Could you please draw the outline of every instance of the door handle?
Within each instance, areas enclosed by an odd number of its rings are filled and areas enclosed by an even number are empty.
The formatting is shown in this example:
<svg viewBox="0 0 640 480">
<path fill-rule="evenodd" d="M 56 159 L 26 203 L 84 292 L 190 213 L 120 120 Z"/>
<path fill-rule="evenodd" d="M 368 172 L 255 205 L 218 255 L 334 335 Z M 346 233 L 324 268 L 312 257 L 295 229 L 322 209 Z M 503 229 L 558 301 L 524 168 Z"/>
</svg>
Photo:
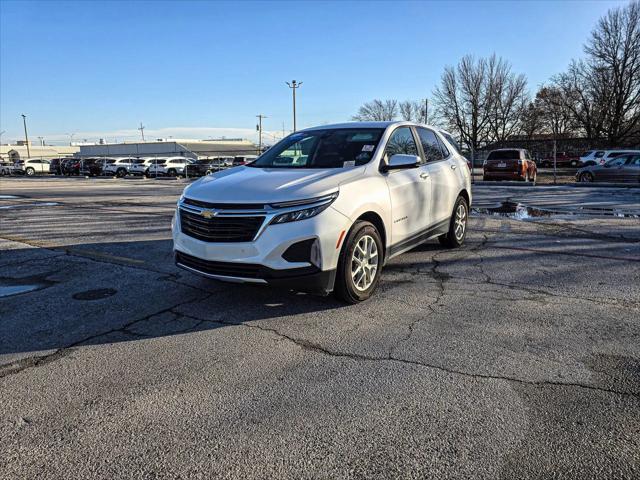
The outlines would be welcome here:
<svg viewBox="0 0 640 480">
<path fill-rule="evenodd" d="M 454 164 L 452 164 L 451 167 L 451 169 L 455 170 L 456 169 L 456 165 Z"/>
<path fill-rule="evenodd" d="M 423 172 L 420 174 L 420 178 L 423 179 L 423 180 L 428 178 L 429 176 L 429 174 L 425 172 Z"/>
</svg>

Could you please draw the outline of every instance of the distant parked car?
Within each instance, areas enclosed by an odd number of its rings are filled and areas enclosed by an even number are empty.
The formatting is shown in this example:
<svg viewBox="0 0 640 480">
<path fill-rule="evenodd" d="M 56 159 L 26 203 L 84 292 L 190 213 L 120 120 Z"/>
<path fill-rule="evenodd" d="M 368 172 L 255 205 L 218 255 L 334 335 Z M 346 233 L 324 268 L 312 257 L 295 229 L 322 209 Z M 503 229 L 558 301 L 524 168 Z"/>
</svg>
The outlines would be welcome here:
<svg viewBox="0 0 640 480">
<path fill-rule="evenodd" d="M 603 165 L 594 165 L 582 168 L 576 173 L 576 179 L 580 182 L 609 182 L 640 183 L 640 152 L 620 155 L 610 160 Z"/>
<path fill-rule="evenodd" d="M 580 165 L 580 157 L 562 152 L 557 154 L 556 153 L 555 163 L 558 168 L 575 167 Z M 554 166 L 554 160 L 553 156 L 542 159 L 538 162 L 540 166 L 546 168 L 550 168 Z"/>
<path fill-rule="evenodd" d="M 615 150 L 604 150 L 590 151 L 585 153 L 580 159 L 580 166 L 585 167 L 585 166 L 600 165 L 605 165 L 608 161 L 621 155 L 640 152 L 637 150 L 631 150 L 617 149 Z"/>
<path fill-rule="evenodd" d="M 49 160 L 41 159 L 24 159 L 26 160 L 21 160 L 15 163 L 14 168 L 14 173 L 21 173 L 30 176 L 37 175 L 35 174 L 49 173 L 50 165 Z"/>
<path fill-rule="evenodd" d="M 168 176 L 175 177 L 184 175 L 186 166 L 191 164 L 195 161 L 191 158 L 181 157 L 169 157 L 164 162 L 150 165 L 149 168 L 149 176 Z"/>
<path fill-rule="evenodd" d="M 14 167 L 13 163 L 7 160 L 4 160 L 0 162 L 0 174 L 1 176 L 10 175 L 13 173 Z"/>
<path fill-rule="evenodd" d="M 60 175 L 62 174 L 62 163 L 65 159 L 65 157 L 60 157 L 62 158 L 54 158 L 50 159 L 49 169 L 49 173 L 51 174 Z"/>
<path fill-rule="evenodd" d="M 134 157 L 123 157 L 121 158 L 117 158 L 112 162 L 106 163 L 102 172 L 106 175 L 113 175 L 122 178 L 129 174 L 129 170 L 133 164 L 138 159 Z"/>
<path fill-rule="evenodd" d="M 234 157 L 232 164 L 232 166 L 236 166 L 245 165 L 254 161 L 257 157 L 256 155 L 248 155 L 244 156 L 238 156 Z"/>
<path fill-rule="evenodd" d="M 222 167 L 222 163 L 214 158 L 206 158 L 204 159 L 199 159 L 190 164 L 186 165 L 185 170 L 185 175 L 191 177 L 197 177 L 207 175 L 219 171 Z"/>
<path fill-rule="evenodd" d="M 88 176 L 97 176 L 101 175 L 103 170 L 102 165 L 101 159 L 97 158 L 86 158 L 79 162 L 78 174 Z"/>
<path fill-rule="evenodd" d="M 140 158 L 133 160 L 132 164 L 128 170 L 128 174 L 138 176 L 139 175 L 141 176 L 146 174 L 149 164 L 154 160 L 151 158 Z"/>
<path fill-rule="evenodd" d="M 510 180 L 535 181 L 537 176 L 537 166 L 526 149 L 499 149 L 490 152 L 483 164 L 483 180 Z"/>
</svg>

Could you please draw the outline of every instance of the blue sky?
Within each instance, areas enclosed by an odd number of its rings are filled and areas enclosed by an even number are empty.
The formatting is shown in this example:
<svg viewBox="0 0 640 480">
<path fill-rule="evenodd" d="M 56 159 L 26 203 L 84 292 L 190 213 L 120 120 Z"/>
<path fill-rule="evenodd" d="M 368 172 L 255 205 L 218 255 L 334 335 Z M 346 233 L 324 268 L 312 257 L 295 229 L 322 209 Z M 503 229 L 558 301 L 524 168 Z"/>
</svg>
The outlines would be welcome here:
<svg viewBox="0 0 640 480">
<path fill-rule="evenodd" d="M 114 2 L 33 2 L 0 0 L 0 130 L 5 130 L 2 143 L 22 137 L 21 113 L 27 114 L 30 137 L 44 136 L 46 141 L 59 143 L 75 132 L 74 140 L 85 138 L 132 139 L 141 120 L 149 136 L 206 138 L 212 136 L 252 136 L 258 112 L 268 116 L 263 125 L 270 131 L 291 130 L 291 93 L 284 81 L 295 79 L 304 83 L 298 91 L 298 127 L 349 120 L 361 103 L 376 98 L 420 99 L 430 95 L 446 65 L 455 64 L 465 54 L 487 56 L 494 52 L 511 62 L 515 72 L 527 74 L 531 91 L 552 75 L 563 70 L 572 58 L 582 56 L 582 44 L 600 16 L 624 1 L 432 2 L 208 2 L 204 1 Z"/>
</svg>

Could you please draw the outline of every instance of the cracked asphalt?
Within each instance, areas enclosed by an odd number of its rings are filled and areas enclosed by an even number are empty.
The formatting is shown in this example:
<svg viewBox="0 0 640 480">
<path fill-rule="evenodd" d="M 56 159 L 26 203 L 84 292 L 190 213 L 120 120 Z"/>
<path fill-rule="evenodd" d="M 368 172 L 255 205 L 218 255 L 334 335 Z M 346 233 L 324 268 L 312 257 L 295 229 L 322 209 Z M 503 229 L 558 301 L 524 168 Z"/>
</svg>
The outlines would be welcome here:
<svg viewBox="0 0 640 480">
<path fill-rule="evenodd" d="M 595 478 L 640 479 L 640 216 L 640 188 L 520 187 L 477 185 L 473 204 L 484 212 L 472 215 L 465 248 L 447 251 L 432 241 L 387 263 L 377 295 L 361 305 L 345 306 L 334 299 L 210 281 L 174 268 L 168 224 L 183 183 L 166 180 L 0 179 L 0 201 L 0 289 L 26 287 L 31 291 L 0 298 L 0 478 Z M 556 213 L 524 220 L 485 212 L 507 200 Z"/>
</svg>

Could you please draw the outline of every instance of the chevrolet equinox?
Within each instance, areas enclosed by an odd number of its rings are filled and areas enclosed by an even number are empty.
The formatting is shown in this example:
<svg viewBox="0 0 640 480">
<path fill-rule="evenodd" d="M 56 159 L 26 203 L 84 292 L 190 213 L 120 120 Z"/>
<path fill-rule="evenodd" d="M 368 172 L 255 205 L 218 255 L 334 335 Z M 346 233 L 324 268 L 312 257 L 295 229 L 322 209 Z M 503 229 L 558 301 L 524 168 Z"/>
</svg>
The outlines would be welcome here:
<svg viewBox="0 0 640 480">
<path fill-rule="evenodd" d="M 436 236 L 442 245 L 452 248 L 461 246 L 465 238 L 471 195 L 469 170 L 452 137 L 445 131 L 409 122 L 356 122 L 311 128 L 290 134 L 251 163 L 208 175 L 186 187 L 179 201 L 172 225 L 176 265 L 211 279 L 235 282 L 273 285 L 296 290 L 325 294 L 332 292 L 345 301 L 354 303 L 368 299 L 377 287 L 383 266 L 388 260 Z"/>
</svg>

